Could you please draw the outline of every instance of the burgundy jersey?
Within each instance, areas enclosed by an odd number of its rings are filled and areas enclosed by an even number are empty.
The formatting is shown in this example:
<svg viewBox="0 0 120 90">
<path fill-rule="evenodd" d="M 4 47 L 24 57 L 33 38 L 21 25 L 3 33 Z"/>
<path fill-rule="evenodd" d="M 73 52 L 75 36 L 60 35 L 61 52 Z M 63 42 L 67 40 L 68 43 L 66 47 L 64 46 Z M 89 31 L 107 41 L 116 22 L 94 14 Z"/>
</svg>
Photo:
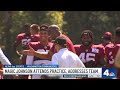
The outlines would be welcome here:
<svg viewBox="0 0 120 90">
<path fill-rule="evenodd" d="M 74 45 L 76 52 L 76 53 L 82 61 L 85 65 L 86 64 L 90 62 L 94 62 L 95 64 L 95 66 L 90 65 L 92 66 L 89 67 L 97 67 L 100 63 L 101 57 L 102 59 L 105 55 L 104 51 L 104 47 L 100 45 L 91 45 L 87 50 L 85 46 L 81 45 Z M 86 65 L 86 67 L 87 67 L 87 66 Z"/>
<path fill-rule="evenodd" d="M 117 44 L 111 45 L 110 44 L 106 46 L 105 50 L 107 63 L 108 65 L 107 66 L 108 68 L 112 68 L 115 67 L 114 64 L 116 55 L 120 47 L 120 44 Z M 120 80 L 120 68 L 117 68 L 117 78 L 119 78 Z"/>
<path fill-rule="evenodd" d="M 47 46 L 43 46 L 40 42 L 30 42 L 29 44 L 34 50 L 39 52 L 48 53 L 51 48 L 53 45 L 54 44 L 50 42 L 49 41 Z M 34 61 L 37 60 L 46 60 L 41 58 L 36 57 L 34 57 Z"/>
<path fill-rule="evenodd" d="M 36 42 L 40 40 L 40 36 L 36 35 L 32 36 L 34 35 L 26 35 L 25 33 L 21 33 L 20 35 L 19 33 L 16 39 L 16 43 L 21 44 L 22 44 L 22 48 L 24 49 L 28 49 L 28 46 L 27 46 L 29 42 Z"/>
<path fill-rule="evenodd" d="M 107 46 L 106 44 L 105 50 L 106 60 L 107 66 L 105 67 L 113 67 L 114 65 L 114 56 L 115 58 L 114 54 L 115 56 L 114 51 L 114 44 L 108 44 Z"/>
<path fill-rule="evenodd" d="M 106 44 L 102 43 L 97 45 L 101 45 L 105 47 L 110 44 L 112 45 L 114 43 L 110 43 Z"/>
<path fill-rule="evenodd" d="M 36 42 L 40 41 L 40 35 L 38 34 L 34 34 L 36 35 L 31 35 L 31 42 Z"/>
<path fill-rule="evenodd" d="M 105 47 L 107 44 L 104 44 L 102 43 L 97 45 L 101 45 Z"/>
<path fill-rule="evenodd" d="M 72 53 L 76 53 L 74 46 L 72 42 L 66 35 L 63 34 L 59 35 L 65 38 L 67 42 L 67 46 L 68 50 L 74 52 Z M 55 46 L 54 44 L 52 48 L 50 51 L 53 51 L 51 52 L 56 53 Z"/>
<path fill-rule="evenodd" d="M 115 44 L 114 46 L 113 55 L 114 60 L 115 58 L 117 53 L 120 47 L 120 44 Z M 120 68 L 117 68 L 117 78 L 120 79 Z"/>
</svg>

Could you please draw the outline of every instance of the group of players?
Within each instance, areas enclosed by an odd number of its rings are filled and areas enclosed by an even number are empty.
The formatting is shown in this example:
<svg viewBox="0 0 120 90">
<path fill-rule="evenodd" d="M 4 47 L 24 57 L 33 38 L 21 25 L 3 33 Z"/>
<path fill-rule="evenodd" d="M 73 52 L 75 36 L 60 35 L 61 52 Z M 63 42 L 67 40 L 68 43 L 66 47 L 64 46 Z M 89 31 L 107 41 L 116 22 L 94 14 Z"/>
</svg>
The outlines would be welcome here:
<svg viewBox="0 0 120 90">
<path fill-rule="evenodd" d="M 67 46 L 68 50 L 72 51 L 73 53 L 77 54 L 80 59 L 84 64 L 86 68 L 104 67 L 113 68 L 111 67 L 116 67 L 117 69 L 117 77 L 119 80 L 120 76 L 120 68 L 115 64 L 116 56 L 120 46 L 120 27 L 116 28 L 114 38 L 113 37 L 112 33 L 108 32 L 105 32 L 102 37 L 103 42 L 100 44 L 95 45 L 93 42 L 94 38 L 93 32 L 90 30 L 85 30 L 82 32 L 81 33 L 80 40 L 82 43 L 78 45 L 74 45 L 70 39 L 66 35 L 62 34 L 61 30 L 60 29 L 57 25 L 48 25 L 50 26 L 43 24 L 44 25 L 31 24 L 33 25 L 27 24 L 26 23 L 23 27 L 24 33 L 18 34 L 18 35 L 15 42 L 13 46 L 14 48 L 14 50 L 20 57 L 21 64 L 25 65 L 25 64 L 29 65 L 36 64 L 51 64 L 51 59 L 54 53 L 55 54 L 57 52 L 55 48 L 55 44 L 52 42 L 59 36 L 63 37 L 65 38 L 67 42 Z M 19 77 L 21 79 L 29 79 L 28 75 L 23 76 Z M 34 75 L 33 74 L 32 79 L 40 79 L 40 77 L 36 75 Z M 22 46 L 22 50 L 20 51 L 17 50 L 17 47 L 21 44 Z M 119 60 L 118 57 L 117 60 Z"/>
</svg>

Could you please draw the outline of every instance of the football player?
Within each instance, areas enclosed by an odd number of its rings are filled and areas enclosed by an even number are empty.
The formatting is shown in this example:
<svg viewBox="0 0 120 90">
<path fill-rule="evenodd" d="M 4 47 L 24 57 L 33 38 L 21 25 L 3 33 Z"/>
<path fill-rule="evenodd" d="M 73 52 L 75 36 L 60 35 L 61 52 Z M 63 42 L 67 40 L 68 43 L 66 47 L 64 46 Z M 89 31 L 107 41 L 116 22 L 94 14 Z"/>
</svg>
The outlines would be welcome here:
<svg viewBox="0 0 120 90">
<path fill-rule="evenodd" d="M 102 38 L 102 43 L 98 45 L 101 45 L 105 47 L 105 46 L 109 44 L 113 44 L 112 41 L 112 33 L 110 32 L 105 32 L 101 38 Z"/>
<path fill-rule="evenodd" d="M 117 78 L 120 79 L 120 68 L 117 62 L 119 62 L 120 61 L 119 52 L 118 53 L 120 46 L 120 27 L 117 27 L 115 30 L 114 44 L 115 45 L 107 45 L 105 49 L 105 50 L 107 57 L 106 55 L 107 65 L 108 68 L 113 68 L 113 67 L 117 68 Z"/>
<path fill-rule="evenodd" d="M 41 25 L 40 28 L 40 41 L 38 42 L 30 42 L 29 44 L 35 51 L 40 52 L 45 54 L 46 53 L 47 54 L 49 50 L 50 50 L 53 45 L 53 43 L 49 42 L 48 41 L 49 36 L 48 35 L 48 26 L 46 25 Z M 26 60 L 26 64 L 28 65 L 32 65 L 47 64 L 47 65 L 52 63 L 50 62 L 52 61 L 42 58 L 40 58 L 33 56 L 28 55 Z M 41 79 L 41 75 L 32 75 L 32 79 Z"/>
<path fill-rule="evenodd" d="M 29 42 L 36 42 L 40 40 L 40 39 L 39 35 L 38 37 L 34 35 L 31 34 L 30 29 L 32 29 L 32 31 L 37 29 L 38 32 L 39 30 L 39 26 L 35 25 L 31 25 L 27 23 L 23 26 L 23 29 L 24 33 L 18 34 L 13 46 L 14 50 L 17 54 L 18 56 L 19 54 L 20 58 L 21 64 L 25 65 L 26 63 L 26 58 L 27 56 L 22 54 L 21 52 L 22 52 L 23 49 L 24 50 L 30 49 L 29 48 L 28 46 Z M 19 51 L 17 47 L 19 47 L 21 45 L 22 49 L 21 51 L 20 49 Z M 29 77 L 26 76 L 24 77 L 23 78 L 23 79 L 27 79 Z"/>
<path fill-rule="evenodd" d="M 82 44 L 80 45 L 74 45 L 76 52 L 80 59 L 84 63 L 86 67 L 104 67 L 105 63 L 104 55 L 105 57 L 104 48 L 104 47 L 100 45 L 94 45 L 93 42 L 93 34 L 91 30 L 84 30 L 81 34 L 81 38 Z"/>
<path fill-rule="evenodd" d="M 68 50 L 72 51 L 72 52 L 76 53 L 74 47 L 73 43 L 71 43 L 73 42 L 69 39 L 70 38 L 60 32 L 60 28 L 56 25 L 50 25 L 48 29 L 48 33 L 52 40 L 55 40 L 56 37 L 60 36 L 64 37 L 67 41 L 67 46 Z M 37 57 L 46 59 L 51 60 L 53 54 L 56 53 L 55 45 L 53 45 L 53 47 L 49 50 L 48 54 L 45 54 L 35 51 L 31 46 L 29 50 L 25 50 L 24 49 L 23 54 L 33 55 Z"/>
<path fill-rule="evenodd" d="M 30 27 L 30 29 L 32 40 L 30 41 L 35 42 L 40 40 L 40 26 L 37 24 L 32 24 Z"/>
</svg>

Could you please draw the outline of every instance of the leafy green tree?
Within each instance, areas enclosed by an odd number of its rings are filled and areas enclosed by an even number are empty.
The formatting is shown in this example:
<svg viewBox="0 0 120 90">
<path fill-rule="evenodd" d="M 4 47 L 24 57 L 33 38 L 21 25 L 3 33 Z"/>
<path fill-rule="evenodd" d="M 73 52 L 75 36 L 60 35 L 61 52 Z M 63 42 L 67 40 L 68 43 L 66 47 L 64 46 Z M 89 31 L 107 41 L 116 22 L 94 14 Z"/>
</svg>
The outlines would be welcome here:
<svg viewBox="0 0 120 90">
<path fill-rule="evenodd" d="M 63 18 L 64 12 L 56 11 L 0 11 L 0 37 L 1 43 L 0 41 L 1 46 L 9 59 L 14 63 L 19 63 L 18 61 L 18 57 L 16 55 L 13 51 L 12 47 L 14 40 L 15 42 L 16 37 L 18 34 L 23 32 L 22 27 L 25 23 L 29 23 L 31 24 L 35 23 L 40 25 L 43 24 L 48 24 L 48 25 L 52 24 L 56 24 L 60 26 L 61 28 L 63 23 Z"/>
<path fill-rule="evenodd" d="M 76 44 L 81 43 L 80 36 L 81 32 L 86 29 L 89 29 L 93 31 L 94 35 L 94 43 L 97 44 L 101 43 L 101 36 L 102 36 L 104 32 L 109 31 L 113 33 L 114 35 L 114 29 L 119 26 L 120 26 L 119 22 L 120 24 L 119 16 L 120 18 L 120 12 L 118 11 L 66 11 L 64 17 L 64 22 L 66 22 L 63 26 L 64 33 L 65 31 L 70 38 L 71 38 L 75 45 Z"/>
</svg>

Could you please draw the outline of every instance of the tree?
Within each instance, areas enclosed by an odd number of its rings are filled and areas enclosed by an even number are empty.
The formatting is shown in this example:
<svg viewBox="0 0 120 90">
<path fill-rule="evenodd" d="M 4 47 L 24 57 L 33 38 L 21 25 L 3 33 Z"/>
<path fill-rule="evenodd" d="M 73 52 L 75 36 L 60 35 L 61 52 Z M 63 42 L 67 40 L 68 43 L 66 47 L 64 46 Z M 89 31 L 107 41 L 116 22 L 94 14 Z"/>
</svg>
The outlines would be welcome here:
<svg viewBox="0 0 120 90">
<path fill-rule="evenodd" d="M 63 26 L 64 33 L 65 31 L 70 38 L 71 38 L 75 45 L 76 44 L 81 43 L 80 36 L 81 32 L 86 29 L 91 29 L 89 30 L 93 31 L 94 35 L 94 43 L 97 44 L 101 43 L 101 36 L 102 36 L 104 32 L 109 31 L 112 33 L 114 33 L 114 29 L 119 26 L 120 26 L 119 22 L 120 24 L 119 16 L 120 18 L 120 12 L 118 11 L 66 11 L 64 17 L 64 21 L 66 22 Z"/>
<path fill-rule="evenodd" d="M 11 47 L 12 47 L 11 44 L 11 32 L 10 31 L 12 27 L 12 11 L 5 11 L 4 14 L 3 25 L 4 23 L 4 29 L 3 27 L 4 33 L 3 37 L 5 41 L 4 45 L 5 43 L 5 49 L 7 53 L 8 58 L 9 58 L 13 57 L 11 55 L 11 50 L 12 52 Z"/>
</svg>

